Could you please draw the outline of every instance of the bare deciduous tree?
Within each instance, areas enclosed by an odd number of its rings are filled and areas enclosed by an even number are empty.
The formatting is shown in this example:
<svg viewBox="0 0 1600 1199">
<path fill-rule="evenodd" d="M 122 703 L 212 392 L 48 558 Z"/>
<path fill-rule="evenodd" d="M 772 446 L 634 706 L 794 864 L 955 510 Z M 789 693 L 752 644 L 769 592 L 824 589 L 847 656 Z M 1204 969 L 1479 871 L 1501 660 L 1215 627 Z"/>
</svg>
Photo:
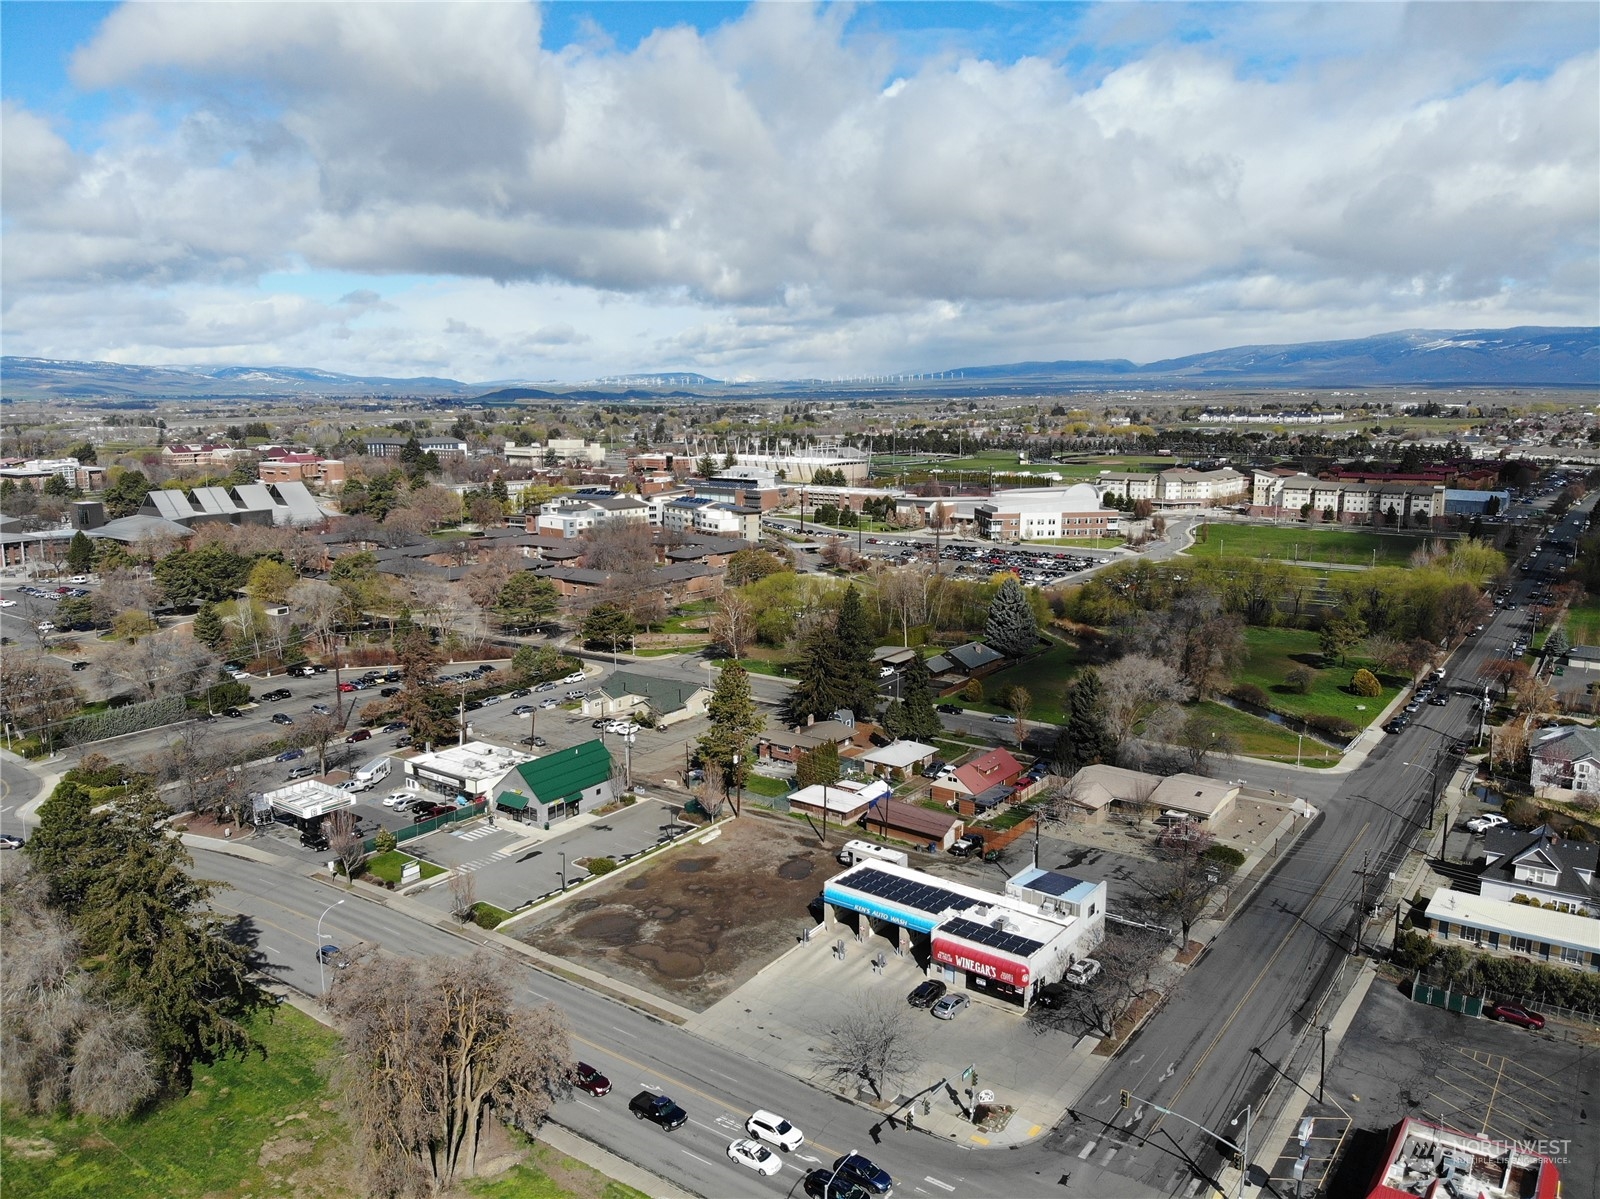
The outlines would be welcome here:
<svg viewBox="0 0 1600 1199">
<path fill-rule="evenodd" d="M 912 1018 L 912 1009 L 893 996 L 865 992 L 847 1007 L 845 1015 L 813 1030 L 818 1042 L 818 1060 L 838 1079 L 856 1079 L 867 1084 L 880 1099 L 899 1079 L 923 1061 L 921 1024 Z"/>
<path fill-rule="evenodd" d="M 330 848 L 344 868 L 346 878 L 352 878 L 361 866 L 366 856 L 363 839 L 357 832 L 357 819 L 351 811 L 345 810 L 331 813 L 324 819 Z"/>
<path fill-rule="evenodd" d="M 107 1120 L 126 1117 L 157 1091 L 158 1083 L 154 1061 L 147 1050 L 147 1028 L 138 1010 L 115 1006 L 93 998 L 90 977 L 79 967 L 79 940 L 66 921 L 46 906 L 44 890 L 23 866 L 8 867 L 0 893 L 7 914 L 6 935 L 0 942 L 0 1052 L 6 1064 L 0 1089 L 8 1103 L 45 1114 L 62 1109 Z"/>
<path fill-rule="evenodd" d="M 150 700 L 173 694 L 195 694 L 203 690 L 206 682 L 214 678 L 219 664 L 217 657 L 200 644 L 170 632 L 139 638 L 136 642 L 120 644 L 106 654 L 101 661 L 101 674 L 127 682 L 141 700 Z"/>
<path fill-rule="evenodd" d="M 1087 1031 L 1105 1037 L 1115 1035 L 1117 1022 L 1127 1015 L 1137 1000 L 1151 992 L 1151 975 L 1167 940 L 1160 933 L 1135 927 L 1116 926 L 1109 929 L 1105 940 L 1094 951 L 1095 959 L 1101 963 L 1101 972 L 1088 986 L 1055 988 L 1058 1001 L 1055 1005 L 1033 1004 L 1027 1016 L 1036 1031 L 1059 1030 L 1080 1033 Z"/>
<path fill-rule="evenodd" d="M 321 580 L 307 579 L 294 584 L 287 593 L 287 602 L 294 616 L 325 650 L 331 645 L 331 634 L 348 607 L 345 593 L 331 584 Z"/>
<path fill-rule="evenodd" d="M 1101 671 L 1103 704 L 1108 723 L 1120 744 L 1130 739 L 1139 720 L 1161 705 L 1183 703 L 1190 697 L 1191 689 L 1172 665 L 1144 655 L 1127 655 Z"/>
<path fill-rule="evenodd" d="M 472 920 L 476 902 L 475 874 L 458 870 L 452 874 L 449 884 L 452 914 L 456 919 L 464 923 Z"/>
<path fill-rule="evenodd" d="M 467 960 L 375 958 L 341 971 L 327 1001 L 345 1032 L 345 1054 L 339 1074 L 352 1125 L 366 1157 L 368 1190 L 376 1194 L 415 1196 L 445 1192 L 477 1171 L 479 1146 L 488 1120 L 496 1117 L 531 1130 L 550 1110 L 553 1096 L 566 1091 L 571 1063 L 568 1032 L 560 1011 L 549 1005 L 530 1010 L 513 1005 L 510 988 L 492 961 L 481 955 Z"/>
<path fill-rule="evenodd" d="M 735 591 L 728 591 L 721 597 L 717 611 L 712 615 L 709 625 L 709 630 L 715 644 L 732 658 L 741 658 L 755 637 L 755 618 L 751 604 Z"/>
</svg>

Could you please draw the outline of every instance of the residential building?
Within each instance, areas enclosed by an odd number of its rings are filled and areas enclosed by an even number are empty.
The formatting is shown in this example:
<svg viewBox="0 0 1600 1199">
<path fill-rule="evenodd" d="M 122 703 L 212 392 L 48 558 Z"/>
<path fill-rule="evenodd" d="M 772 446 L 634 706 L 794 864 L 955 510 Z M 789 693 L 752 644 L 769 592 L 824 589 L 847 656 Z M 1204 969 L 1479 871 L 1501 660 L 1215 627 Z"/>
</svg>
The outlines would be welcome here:
<svg viewBox="0 0 1600 1199">
<path fill-rule="evenodd" d="M 696 532 L 719 536 L 736 537 L 745 541 L 754 542 L 760 539 L 760 511 L 700 496 L 659 496 L 650 501 L 659 513 L 658 522 L 663 529 L 676 532 Z"/>
<path fill-rule="evenodd" d="M 592 693 L 583 700 L 582 712 L 585 717 L 647 715 L 654 724 L 664 728 L 704 713 L 712 691 L 708 685 L 637 671 L 617 670 L 604 680 L 597 693 Z"/>
<path fill-rule="evenodd" d="M 568 539 L 580 537 L 587 529 L 612 523 L 652 524 L 652 504 L 637 497 L 621 495 L 615 492 L 592 489 L 565 496 L 542 505 L 538 513 L 526 517 L 526 530 L 541 537 Z"/>
<path fill-rule="evenodd" d="M 559 821 L 590 812 L 611 802 L 617 797 L 618 789 L 612 778 L 613 765 L 610 753 L 599 739 L 595 739 L 524 762 L 505 772 L 493 788 L 496 810 L 509 813 L 515 818 L 547 828 Z"/>
<path fill-rule="evenodd" d="M 320 491 L 336 490 L 345 481 L 345 467 L 342 460 L 323 458 L 319 455 L 290 453 L 263 460 L 258 464 L 258 481 L 267 484 L 303 482 Z"/>
<path fill-rule="evenodd" d="M 399 460 L 408 442 L 404 439 L 382 438 L 368 438 L 365 443 L 365 451 L 368 456 L 384 459 Z"/>
<path fill-rule="evenodd" d="M 162 461 L 165 466 L 176 468 L 199 466 L 223 466 L 231 468 L 236 457 L 248 454 L 247 450 L 235 449 L 224 443 L 205 442 L 196 444 L 184 443 L 169 443 L 162 448 Z"/>
<path fill-rule="evenodd" d="M 1427 525 L 1446 514 L 1445 489 L 1442 484 L 1408 484 L 1400 482 L 1369 482 L 1314 478 L 1305 474 L 1275 470 L 1253 470 L 1250 489 L 1250 514 L 1269 518 L 1362 524 Z"/>
<path fill-rule="evenodd" d="M 52 478 L 59 476 L 71 487 L 83 491 L 95 491 L 104 487 L 105 471 L 98 465 L 81 463 L 76 457 L 54 459 L 7 459 L 0 463 L 0 478 L 9 479 L 17 485 L 42 490 Z"/>
<path fill-rule="evenodd" d="M 906 776 L 913 775 L 928 765 L 938 754 L 937 747 L 912 740 L 897 740 L 888 745 L 874 748 L 857 756 L 855 760 L 875 775 L 888 775 L 897 770 Z"/>
<path fill-rule="evenodd" d="M 786 730 L 770 730 L 761 734 L 758 740 L 756 750 L 758 756 L 785 762 L 794 763 L 807 753 L 825 744 L 835 744 L 844 755 L 849 748 L 865 749 L 870 747 L 870 726 L 857 724 L 850 710 L 839 710 L 833 718 Z"/>
<path fill-rule="evenodd" d="M 1128 501 L 1149 500 L 1156 508 L 1191 508 L 1240 502 L 1246 498 L 1250 489 L 1250 480 L 1229 466 L 1211 470 L 1201 470 L 1184 467 L 1172 467 L 1158 473 L 1104 471 L 1096 479 L 1099 495 L 1113 495 Z"/>
<path fill-rule="evenodd" d="M 1008 798 L 1017 779 L 1023 774 L 1025 769 L 1007 749 L 996 747 L 954 769 L 955 780 L 935 781 L 930 790 L 931 798 L 938 801 L 958 804 L 982 795 L 992 795 L 993 801 L 978 808 L 979 812 Z"/>
<path fill-rule="evenodd" d="M 469 453 L 469 446 L 465 441 L 451 437 L 423 437 L 418 439 L 419 448 L 425 453 L 432 453 L 441 461 L 454 459 L 458 460 L 467 457 Z"/>
<path fill-rule="evenodd" d="M 1479 892 L 1483 897 L 1521 903 L 1535 903 L 1544 909 L 1600 917 L 1600 896 L 1596 890 L 1596 870 L 1600 855 L 1600 845 L 1563 839 L 1550 828 L 1542 825 L 1529 832 L 1501 828 L 1488 831 L 1484 838 L 1485 862 L 1479 873 Z"/>
<path fill-rule="evenodd" d="M 864 830 L 878 836 L 908 842 L 919 848 L 930 847 L 930 852 L 946 852 L 963 834 L 965 827 L 964 819 L 952 813 L 934 811 L 917 804 L 883 797 L 864 811 L 860 821 Z"/>
<path fill-rule="evenodd" d="M 1558 788 L 1580 792 L 1600 792 L 1600 730 L 1580 725 L 1542 730 L 1529 750 L 1531 762 L 1530 780 L 1535 791 L 1544 788 Z M 1575 649 L 1569 656 L 1569 662 L 1578 654 Z"/>
<path fill-rule="evenodd" d="M 842 780 L 836 783 L 810 785 L 791 792 L 788 797 L 789 810 L 808 814 L 821 821 L 825 811 L 829 820 L 843 825 L 859 823 L 874 804 L 887 798 L 890 791 L 889 785 L 881 780 L 862 781 Z"/>
</svg>

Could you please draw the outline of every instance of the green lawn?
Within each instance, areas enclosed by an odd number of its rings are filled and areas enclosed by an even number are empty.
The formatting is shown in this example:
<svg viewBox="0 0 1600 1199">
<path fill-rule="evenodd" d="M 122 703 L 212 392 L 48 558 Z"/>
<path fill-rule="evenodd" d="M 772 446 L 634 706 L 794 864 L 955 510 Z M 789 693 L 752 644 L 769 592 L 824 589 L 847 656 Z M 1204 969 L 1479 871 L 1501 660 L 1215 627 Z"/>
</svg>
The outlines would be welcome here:
<svg viewBox="0 0 1600 1199">
<path fill-rule="evenodd" d="M 1125 544 L 1125 539 L 1120 537 L 1107 537 L 1105 538 L 1069 538 L 1035 539 L 1025 542 L 1026 545 L 1044 545 L 1090 549 L 1115 549 Z"/>
<path fill-rule="evenodd" d="M 1564 626 L 1567 630 L 1570 642 L 1574 645 L 1600 645 L 1600 604 L 1588 603 L 1574 606 L 1568 609 L 1563 619 Z"/>
<path fill-rule="evenodd" d="M 1374 532 L 1341 526 L 1301 525 L 1269 526 L 1221 524 L 1204 524 L 1196 530 L 1196 543 L 1184 552 L 1197 557 L 1231 556 L 1360 565 L 1376 565 L 1405 566 L 1414 550 L 1425 541 L 1440 539 L 1440 534 Z"/>
<path fill-rule="evenodd" d="M 1003 710 L 992 701 L 1005 686 L 1023 686 L 1032 695 L 1033 705 L 1027 719 L 1058 724 L 1065 718 L 1061 704 L 1063 688 L 1082 665 L 1077 648 L 1065 642 L 1055 641 L 1044 653 L 1019 664 L 985 677 L 983 681 L 985 701 L 971 705 L 957 696 L 951 701 L 986 713 L 998 713 Z"/>
<path fill-rule="evenodd" d="M 1365 728 L 1396 694 L 1399 688 L 1386 682 L 1382 695 L 1371 698 L 1358 697 L 1343 689 L 1357 670 L 1372 663 L 1354 656 L 1344 664 L 1323 668 L 1317 633 L 1299 629 L 1250 627 L 1245 630 L 1247 658 L 1233 677 L 1235 684 L 1253 684 L 1267 693 L 1273 708 L 1293 715 L 1310 716 L 1318 714 L 1338 716 Z M 1304 695 L 1291 691 L 1283 682 L 1291 668 L 1308 664 L 1316 673 L 1311 690 Z"/>
<path fill-rule="evenodd" d="M 790 787 L 786 780 L 753 774 L 746 779 L 744 790 L 749 793 L 770 798 L 778 798 L 788 794 Z"/>
<path fill-rule="evenodd" d="M 379 879 L 399 885 L 404 865 L 418 860 L 398 850 L 372 855 L 365 864 L 367 873 Z M 444 868 L 428 862 L 420 862 L 422 879 L 427 879 L 444 873 Z"/>
<path fill-rule="evenodd" d="M 1298 738 L 1294 732 L 1231 707 L 1210 701 L 1203 701 L 1195 707 L 1233 735 L 1240 754 L 1251 757 L 1289 762 L 1296 761 Z M 1308 738 L 1298 747 L 1302 749 L 1301 764 L 1308 767 L 1326 768 L 1337 765 L 1340 759 L 1335 752 L 1320 742 Z"/>
<path fill-rule="evenodd" d="M 320 1107 L 325 1095 L 324 1069 L 337 1050 L 337 1035 L 292 1008 L 282 1007 L 257 1027 L 268 1054 L 198 1069 L 193 1093 L 143 1117 L 120 1123 L 20 1116 L 8 1110 L 1 1156 L 6 1193 L 38 1199 L 187 1199 L 233 1199 L 286 1193 L 282 1179 L 289 1174 L 304 1180 L 292 1193 L 310 1196 L 353 1195 L 356 1188 L 345 1185 L 356 1166 L 339 1116 Z M 262 1166 L 263 1147 L 272 1144 L 295 1150 Z"/>
</svg>

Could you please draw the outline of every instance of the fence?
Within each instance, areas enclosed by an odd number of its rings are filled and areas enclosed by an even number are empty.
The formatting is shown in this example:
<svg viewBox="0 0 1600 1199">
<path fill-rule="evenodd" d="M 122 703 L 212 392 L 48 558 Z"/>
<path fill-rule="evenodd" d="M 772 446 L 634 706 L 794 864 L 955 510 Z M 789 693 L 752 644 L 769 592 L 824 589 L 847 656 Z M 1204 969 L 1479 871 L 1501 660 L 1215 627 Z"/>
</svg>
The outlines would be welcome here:
<svg viewBox="0 0 1600 1199">
<path fill-rule="evenodd" d="M 402 843 L 434 831 L 449 824 L 458 823 L 484 814 L 487 810 L 487 800 L 478 800 L 449 813 L 392 831 L 397 844 Z M 363 848 L 366 853 L 373 853 L 376 849 L 376 837 L 364 839 Z"/>
</svg>

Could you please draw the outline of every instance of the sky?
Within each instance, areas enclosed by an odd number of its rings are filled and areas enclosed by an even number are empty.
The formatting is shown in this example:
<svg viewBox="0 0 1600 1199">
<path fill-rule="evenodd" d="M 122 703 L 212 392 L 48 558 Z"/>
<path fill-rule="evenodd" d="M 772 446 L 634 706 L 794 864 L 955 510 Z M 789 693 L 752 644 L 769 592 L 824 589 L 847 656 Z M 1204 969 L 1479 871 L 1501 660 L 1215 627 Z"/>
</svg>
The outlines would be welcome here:
<svg viewBox="0 0 1600 1199">
<path fill-rule="evenodd" d="M 1224 347 L 1359 337 L 1392 330 L 1600 324 L 1600 9 L 1593 3 L 1045 3 L 84 4 L 6 0 L 0 12 L 0 344 L 7 355 L 135 363 L 305 366 L 366 375 L 570 382 L 672 370 L 731 380 L 852 377 L 1029 360 L 1125 358 L 1141 362 Z"/>
</svg>

